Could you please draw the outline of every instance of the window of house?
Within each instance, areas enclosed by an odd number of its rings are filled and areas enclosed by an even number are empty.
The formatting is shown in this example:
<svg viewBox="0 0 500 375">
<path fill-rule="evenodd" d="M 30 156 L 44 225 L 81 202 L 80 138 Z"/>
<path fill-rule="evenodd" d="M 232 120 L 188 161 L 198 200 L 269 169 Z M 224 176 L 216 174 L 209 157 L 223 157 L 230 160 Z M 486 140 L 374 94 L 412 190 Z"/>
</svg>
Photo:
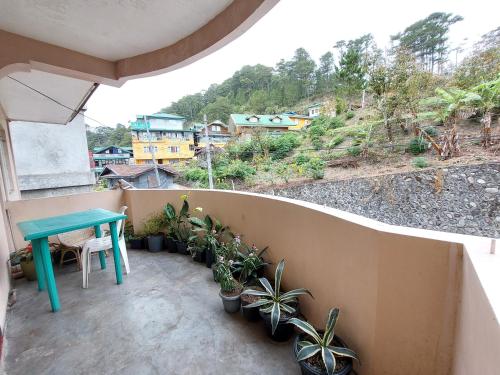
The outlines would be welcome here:
<svg viewBox="0 0 500 375">
<path fill-rule="evenodd" d="M 169 152 L 174 153 L 178 153 L 180 150 L 179 146 L 169 146 L 168 149 Z"/>
<path fill-rule="evenodd" d="M 152 146 L 153 148 L 151 148 L 148 146 L 144 146 L 143 148 L 143 152 L 146 153 L 151 153 L 152 151 L 152 149 L 154 149 L 155 154 L 157 151 L 158 153 L 158 147 L 156 146 Z"/>
<path fill-rule="evenodd" d="M 212 131 L 216 132 L 220 132 L 221 130 L 221 126 L 217 125 L 213 125 L 212 127 Z"/>
<path fill-rule="evenodd" d="M 194 144 L 190 144 L 189 146 L 189 150 L 192 151 L 196 150 L 195 149 L 195 148 Z"/>
<path fill-rule="evenodd" d="M 275 116 L 277 117 L 272 118 L 272 122 L 275 123 L 279 123 L 281 122 L 281 118 L 279 116 Z"/>
<path fill-rule="evenodd" d="M 248 121 L 254 123 L 258 122 L 258 117 L 254 116 L 253 116 L 249 118 Z"/>
</svg>

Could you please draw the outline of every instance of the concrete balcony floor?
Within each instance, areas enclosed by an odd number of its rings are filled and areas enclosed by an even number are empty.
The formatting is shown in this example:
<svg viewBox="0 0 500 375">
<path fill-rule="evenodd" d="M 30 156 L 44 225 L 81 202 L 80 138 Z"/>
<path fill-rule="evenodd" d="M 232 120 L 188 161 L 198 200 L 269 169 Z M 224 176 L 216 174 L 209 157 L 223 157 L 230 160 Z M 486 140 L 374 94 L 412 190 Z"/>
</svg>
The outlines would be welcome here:
<svg viewBox="0 0 500 375">
<path fill-rule="evenodd" d="M 6 331 L 5 374 L 84 374 L 88 373 L 111 374 L 226 374 L 234 373 L 255 374 L 299 374 L 300 370 L 294 359 L 291 343 L 273 343 L 265 334 L 262 322 L 247 323 L 240 314 L 226 314 L 218 294 L 218 287 L 212 278 L 212 272 L 203 265 L 193 262 L 190 257 L 178 254 L 154 253 L 130 250 L 129 255 L 131 274 L 124 276 L 124 284 L 116 286 L 112 256 L 108 258 L 108 268 L 101 272 L 97 256 L 93 258 L 93 270 L 89 278 L 89 290 L 81 289 L 81 272 L 74 272 L 76 265 L 67 265 L 56 276 L 62 308 L 61 312 L 51 313 L 47 292 L 37 292 L 36 282 L 27 282 L 23 279 L 16 283 L 17 301 L 8 313 Z"/>
</svg>

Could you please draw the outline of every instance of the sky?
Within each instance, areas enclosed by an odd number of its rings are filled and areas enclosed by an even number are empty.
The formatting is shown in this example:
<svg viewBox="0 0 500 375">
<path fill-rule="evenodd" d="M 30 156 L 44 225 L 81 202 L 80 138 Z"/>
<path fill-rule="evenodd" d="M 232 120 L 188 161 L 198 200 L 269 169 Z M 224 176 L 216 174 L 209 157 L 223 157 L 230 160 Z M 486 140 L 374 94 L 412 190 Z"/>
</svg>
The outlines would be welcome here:
<svg viewBox="0 0 500 375">
<path fill-rule="evenodd" d="M 104 125 L 113 127 L 118 123 L 126 124 L 135 119 L 135 114 L 147 114 L 156 112 L 185 95 L 193 94 L 207 88 L 211 83 L 221 83 L 244 65 L 262 64 L 273 67 L 281 58 L 290 59 L 297 48 L 304 47 L 317 62 L 326 51 L 332 51 L 336 41 L 353 39 L 371 32 L 380 47 L 389 46 L 390 36 L 404 30 L 408 26 L 434 12 L 448 12 L 463 16 L 464 20 L 452 26 L 450 34 L 450 45 L 455 46 L 464 43 L 464 48 L 469 47 L 485 33 L 499 26 L 500 5 L 493 0 L 423 0 L 413 1 L 379 0 L 348 1 L 332 0 L 282 0 L 243 35 L 214 53 L 181 69 L 153 77 L 131 80 L 119 88 L 102 85 L 95 92 L 87 104 L 86 123 L 92 126 Z"/>
</svg>

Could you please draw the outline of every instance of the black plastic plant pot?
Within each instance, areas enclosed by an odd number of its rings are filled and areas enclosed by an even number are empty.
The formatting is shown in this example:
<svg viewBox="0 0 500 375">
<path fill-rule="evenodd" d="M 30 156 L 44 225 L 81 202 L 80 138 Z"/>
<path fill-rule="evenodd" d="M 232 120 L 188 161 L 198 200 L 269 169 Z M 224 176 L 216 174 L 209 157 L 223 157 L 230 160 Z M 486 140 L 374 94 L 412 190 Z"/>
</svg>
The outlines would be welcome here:
<svg viewBox="0 0 500 375">
<path fill-rule="evenodd" d="M 259 307 L 253 307 L 249 308 L 245 307 L 250 303 L 241 298 L 242 314 L 246 320 L 250 322 L 254 322 L 258 321 L 262 318 L 261 317 L 259 313 Z"/>
<path fill-rule="evenodd" d="M 264 313 L 260 311 L 258 312 L 264 321 L 267 334 L 273 341 L 282 342 L 288 341 L 292 337 L 294 333 L 294 326 L 288 323 L 289 319 L 298 315 L 296 313 L 292 316 L 288 315 L 285 317 L 281 316 L 278 325 L 273 335 L 272 331 L 271 314 L 269 313 Z"/>
<path fill-rule="evenodd" d="M 162 235 L 149 235 L 151 236 L 147 236 L 148 250 L 148 251 L 153 252 L 157 252 L 162 251 L 164 247 L 163 244 L 164 240 L 164 236 Z"/>
<path fill-rule="evenodd" d="M 212 267 L 213 278 L 214 282 L 217 282 L 217 270 L 215 266 L 215 263 Z"/>
<path fill-rule="evenodd" d="M 205 249 L 206 255 L 205 259 L 206 267 L 210 269 L 215 261 L 215 255 L 212 249 L 211 248 L 207 248 Z"/>
<path fill-rule="evenodd" d="M 239 294 L 235 296 L 226 296 L 220 292 L 219 293 L 219 294 L 222 300 L 224 309 L 227 313 L 235 313 L 239 311 L 240 310 L 241 302 L 240 296 Z"/>
<path fill-rule="evenodd" d="M 177 246 L 175 241 L 170 237 L 166 237 L 165 240 L 166 247 L 168 252 L 171 253 L 176 253 L 177 251 Z"/>
<path fill-rule="evenodd" d="M 144 249 L 144 240 L 143 238 L 139 238 L 137 239 L 133 239 L 129 240 L 129 245 L 131 249 Z"/>
<path fill-rule="evenodd" d="M 180 254 L 186 255 L 188 254 L 187 245 L 185 242 L 179 241 L 175 241 L 176 243 L 177 252 Z"/>
<path fill-rule="evenodd" d="M 313 366 L 305 360 L 298 362 L 301 369 L 301 375 L 327 375 L 326 369 Z M 344 366 L 339 370 L 334 371 L 334 375 L 347 375 L 351 373 L 352 369 L 352 359 L 343 357 Z M 303 334 L 298 334 L 295 338 L 293 346 L 295 355 L 296 357 L 300 349 L 299 350 L 298 342 L 307 339 L 307 335 Z M 347 346 L 340 337 L 335 335 L 333 341 L 335 346 L 346 347 L 347 349 Z"/>
<path fill-rule="evenodd" d="M 196 251 L 194 257 L 193 255 L 193 260 L 196 262 L 201 263 L 205 263 L 206 251 L 205 249 L 204 249 L 200 251 Z"/>
</svg>

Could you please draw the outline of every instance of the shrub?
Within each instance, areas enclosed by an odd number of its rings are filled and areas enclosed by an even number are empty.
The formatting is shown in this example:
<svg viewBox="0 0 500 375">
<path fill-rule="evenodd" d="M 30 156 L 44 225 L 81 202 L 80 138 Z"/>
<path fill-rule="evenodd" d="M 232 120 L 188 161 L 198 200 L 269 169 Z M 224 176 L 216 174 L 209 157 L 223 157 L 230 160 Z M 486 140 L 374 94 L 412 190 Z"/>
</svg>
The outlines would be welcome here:
<svg viewBox="0 0 500 375">
<path fill-rule="evenodd" d="M 314 137 L 311 142 L 313 147 L 315 150 L 319 150 L 323 148 L 324 142 L 318 137 Z"/>
<path fill-rule="evenodd" d="M 231 178 L 235 179 L 244 180 L 249 177 L 255 174 L 256 170 L 251 165 L 246 162 L 239 160 L 233 160 L 226 166 L 221 168 L 217 168 L 217 178 Z"/>
<path fill-rule="evenodd" d="M 347 120 L 352 119 L 355 115 L 356 114 L 352 111 L 348 111 L 346 114 L 346 118 Z"/>
<path fill-rule="evenodd" d="M 300 165 L 301 165 L 305 164 L 310 161 L 311 158 L 307 155 L 302 153 L 295 157 L 295 164 Z"/>
<path fill-rule="evenodd" d="M 309 176 L 315 179 L 322 179 L 324 176 L 325 162 L 321 159 L 317 157 L 313 157 L 315 158 L 311 158 L 309 162 L 305 165 L 306 173 Z"/>
<path fill-rule="evenodd" d="M 345 126 L 345 122 L 342 118 L 337 116 L 338 117 L 332 117 L 328 119 L 327 126 L 328 129 L 334 129 L 338 128 L 343 127 Z"/>
<path fill-rule="evenodd" d="M 342 135 L 337 135 L 327 144 L 327 148 L 333 148 L 342 143 L 345 139 Z"/>
<path fill-rule="evenodd" d="M 184 178 L 189 181 L 202 182 L 208 182 L 208 174 L 207 170 L 197 167 L 191 167 L 193 168 L 188 168 L 184 173 Z"/>
<path fill-rule="evenodd" d="M 423 131 L 428 135 L 432 137 L 436 137 L 438 136 L 438 132 L 436 128 L 431 126 L 429 126 L 423 129 Z"/>
<path fill-rule="evenodd" d="M 410 141 L 409 146 L 409 150 L 413 155 L 417 155 L 426 151 L 427 149 L 427 142 L 420 137 L 415 137 Z"/>
<path fill-rule="evenodd" d="M 424 168 L 428 166 L 429 166 L 429 164 L 427 160 L 423 157 L 416 157 L 415 159 L 414 157 L 412 164 L 413 162 L 414 167 L 419 168 Z"/>
<path fill-rule="evenodd" d="M 273 160 L 278 160 L 282 159 L 287 156 L 289 152 L 300 145 L 299 137 L 295 134 L 291 133 L 287 133 L 275 138 L 271 141 L 270 148 Z"/>
<path fill-rule="evenodd" d="M 361 147 L 357 145 L 355 146 L 354 146 L 347 148 L 347 151 L 350 156 L 356 157 L 360 155 L 361 153 Z"/>
<path fill-rule="evenodd" d="M 326 131 L 326 127 L 321 124 L 313 124 L 315 125 L 311 125 L 308 129 L 309 133 L 309 135 L 311 138 L 318 137 L 325 135 Z"/>
</svg>

